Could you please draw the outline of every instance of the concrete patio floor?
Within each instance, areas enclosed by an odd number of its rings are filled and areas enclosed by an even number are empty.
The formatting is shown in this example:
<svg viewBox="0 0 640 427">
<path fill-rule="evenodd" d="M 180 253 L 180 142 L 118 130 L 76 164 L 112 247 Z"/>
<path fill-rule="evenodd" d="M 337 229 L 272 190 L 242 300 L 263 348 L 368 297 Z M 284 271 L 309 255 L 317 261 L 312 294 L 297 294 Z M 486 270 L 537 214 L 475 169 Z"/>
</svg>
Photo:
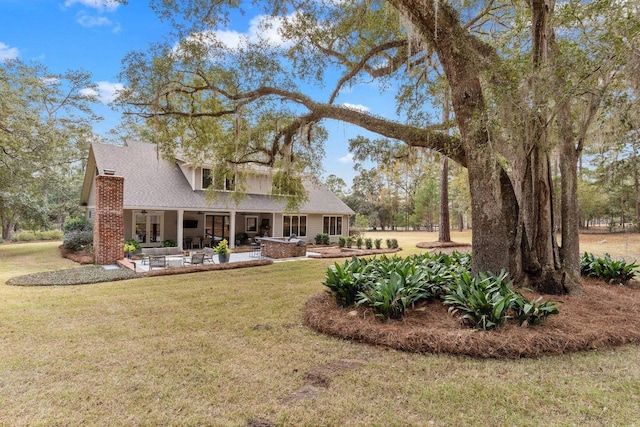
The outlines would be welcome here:
<svg viewBox="0 0 640 427">
<path fill-rule="evenodd" d="M 259 260 L 271 260 L 275 263 L 280 262 L 284 262 L 306 260 L 311 260 L 314 255 L 318 256 L 319 254 L 307 251 L 306 256 L 304 257 L 287 258 L 279 259 L 273 259 L 258 255 L 258 256 L 248 250 L 247 252 L 233 252 L 230 257 L 229 263 L 237 263 L 254 261 Z M 149 263 L 143 264 L 141 260 L 130 260 L 125 258 L 117 262 L 120 266 L 128 268 L 138 273 L 149 272 Z M 212 264 L 208 262 L 203 265 L 211 265 L 218 264 L 217 256 L 213 255 L 214 263 Z M 179 268 L 191 267 L 183 265 L 182 267 L 166 267 L 164 270 L 181 269 Z M 153 271 L 158 271 L 162 270 L 161 268 L 154 268 Z M 182 257 L 185 259 L 189 259 L 189 257 Z"/>
</svg>

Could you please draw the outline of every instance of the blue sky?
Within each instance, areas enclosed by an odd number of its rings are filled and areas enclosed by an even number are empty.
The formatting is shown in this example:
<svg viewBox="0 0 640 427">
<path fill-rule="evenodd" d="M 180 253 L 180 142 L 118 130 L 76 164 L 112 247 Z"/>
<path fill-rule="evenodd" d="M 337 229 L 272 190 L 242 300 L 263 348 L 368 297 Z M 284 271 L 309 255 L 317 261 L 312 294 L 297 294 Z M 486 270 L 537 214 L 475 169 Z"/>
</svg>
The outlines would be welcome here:
<svg viewBox="0 0 640 427">
<path fill-rule="evenodd" d="M 120 116 L 106 105 L 122 85 L 117 78 L 123 57 L 130 51 L 143 50 L 152 42 L 163 40 L 170 31 L 169 25 L 160 21 L 150 8 L 147 0 L 130 0 L 128 5 L 118 5 L 106 0 L 0 0 L 0 61 L 15 58 L 25 61 L 36 61 L 45 65 L 50 71 L 59 73 L 69 69 L 82 69 L 90 72 L 99 88 L 99 96 L 103 104 L 95 106 L 94 111 L 104 117 L 104 121 L 94 127 L 95 133 L 102 134 L 118 125 Z M 330 134 L 324 165 L 326 175 L 334 174 L 343 178 L 349 186 L 354 174 L 348 148 L 348 139 L 360 134 L 375 137 L 361 129 L 334 121 L 324 122 Z M 340 103 L 346 103 L 384 115 L 389 115 L 390 104 L 374 87 L 353 87 L 349 92 L 341 95 Z M 256 30 L 257 17 L 249 14 L 233 19 L 229 28 L 218 30 L 217 35 L 231 44 L 236 43 L 241 35 L 251 36 Z M 279 36 L 274 32 L 268 36 L 275 40 Z"/>
</svg>

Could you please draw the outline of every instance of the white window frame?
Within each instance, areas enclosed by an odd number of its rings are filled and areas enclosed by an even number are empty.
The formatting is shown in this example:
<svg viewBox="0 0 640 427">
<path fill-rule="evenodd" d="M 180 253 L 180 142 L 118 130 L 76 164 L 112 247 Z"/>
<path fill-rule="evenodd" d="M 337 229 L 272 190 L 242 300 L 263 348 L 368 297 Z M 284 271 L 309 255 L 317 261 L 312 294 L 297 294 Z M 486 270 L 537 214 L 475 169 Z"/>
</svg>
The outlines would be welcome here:
<svg viewBox="0 0 640 427">
<path fill-rule="evenodd" d="M 295 235 L 298 237 L 307 237 L 309 224 L 307 215 L 284 215 L 283 213 L 282 220 L 282 225 L 283 237 L 289 237 L 293 234 L 292 231 L 292 223 L 291 219 L 295 217 L 298 219 L 298 233 Z M 284 231 L 285 216 L 290 218 L 289 227 L 289 231 L 288 236 Z M 300 233 L 300 218 L 305 218 L 305 230 L 304 235 Z"/>
<path fill-rule="evenodd" d="M 209 185 L 212 185 L 213 183 L 212 169 L 208 168 L 202 168 L 201 171 L 201 186 L 203 190 L 209 187 L 205 185 L 205 171 L 208 171 L 209 176 L 208 177 Z"/>
<path fill-rule="evenodd" d="M 338 236 L 343 235 L 342 231 L 344 226 L 344 216 L 340 215 L 324 215 L 322 222 L 322 231 L 330 236 Z M 329 223 L 328 230 L 325 230 L 325 218 L 329 218 Z M 333 230 L 331 228 L 331 218 L 335 219 Z M 338 219 L 340 219 L 340 233 L 337 232 L 338 225 Z"/>
<path fill-rule="evenodd" d="M 259 229 L 259 227 L 258 223 L 259 217 L 257 216 L 246 216 L 245 219 L 245 232 L 248 233 L 258 233 Z M 252 227 L 249 226 L 251 225 Z"/>
<path fill-rule="evenodd" d="M 161 246 L 165 236 L 164 227 L 164 211 L 148 211 L 143 213 L 142 210 L 137 210 L 132 212 L 132 222 L 131 239 L 137 239 L 136 232 L 136 225 L 137 227 L 136 216 L 139 215 L 144 215 L 146 218 L 146 225 L 145 230 L 146 236 L 151 236 L 151 216 L 155 215 L 159 217 L 159 226 L 160 232 L 158 241 L 152 242 L 141 243 L 144 247 Z"/>
</svg>

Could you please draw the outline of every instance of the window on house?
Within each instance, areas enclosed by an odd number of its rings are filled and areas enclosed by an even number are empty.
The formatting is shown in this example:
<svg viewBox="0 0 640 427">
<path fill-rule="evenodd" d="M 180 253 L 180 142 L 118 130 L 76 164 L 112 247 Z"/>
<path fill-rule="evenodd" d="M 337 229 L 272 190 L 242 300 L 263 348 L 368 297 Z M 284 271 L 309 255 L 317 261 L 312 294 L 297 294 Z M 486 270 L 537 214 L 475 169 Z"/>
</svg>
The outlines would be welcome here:
<svg viewBox="0 0 640 427">
<path fill-rule="evenodd" d="M 283 215 L 283 237 L 289 237 L 294 235 L 298 237 L 307 237 L 307 217 L 298 215 Z"/>
<path fill-rule="evenodd" d="M 134 213 L 134 225 L 135 225 L 132 238 L 137 240 L 142 245 L 159 245 L 163 239 L 163 226 L 164 216 L 163 212 L 153 212 L 139 211 Z"/>
<path fill-rule="evenodd" d="M 257 233 L 258 231 L 258 217 L 256 216 L 247 216 L 245 219 L 245 232 L 250 233 Z"/>
<path fill-rule="evenodd" d="M 202 171 L 202 188 L 205 189 L 209 187 L 212 183 L 212 176 L 211 169 L 207 169 L 203 168 Z"/>
<path fill-rule="evenodd" d="M 235 189 L 235 175 L 234 175 L 230 177 L 225 177 L 225 184 L 224 189 L 228 191 L 234 191 Z"/>
<path fill-rule="evenodd" d="M 213 185 L 216 190 L 235 191 L 235 174 L 230 177 L 223 174 L 225 172 L 215 173 L 212 169 L 204 168 L 202 170 L 202 188 L 204 189 L 208 187 Z"/>
<path fill-rule="evenodd" d="M 323 232 L 332 236 L 338 236 L 342 235 L 342 216 L 323 216 Z"/>
</svg>

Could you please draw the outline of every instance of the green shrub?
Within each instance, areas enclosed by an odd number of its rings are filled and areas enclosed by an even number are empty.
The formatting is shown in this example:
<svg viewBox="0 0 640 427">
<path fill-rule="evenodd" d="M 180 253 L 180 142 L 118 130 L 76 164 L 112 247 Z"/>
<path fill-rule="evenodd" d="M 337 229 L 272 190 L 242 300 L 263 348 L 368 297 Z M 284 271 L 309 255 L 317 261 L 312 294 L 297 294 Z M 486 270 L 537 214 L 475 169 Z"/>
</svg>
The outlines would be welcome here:
<svg viewBox="0 0 640 427">
<path fill-rule="evenodd" d="M 372 239 L 370 238 L 366 238 L 365 241 L 365 246 L 368 250 L 372 249 L 373 245 Z"/>
<path fill-rule="evenodd" d="M 361 250 L 364 240 L 362 237 L 357 237 L 356 242 L 356 247 Z"/>
<path fill-rule="evenodd" d="M 551 301 L 541 302 L 543 297 L 539 297 L 532 301 L 530 301 L 520 293 L 514 290 L 514 298 L 511 305 L 520 326 L 525 326 L 539 324 L 549 316 L 558 314 L 559 312 L 557 305 Z"/>
<path fill-rule="evenodd" d="M 375 310 L 376 316 L 384 320 L 401 318 L 407 308 L 421 298 L 421 291 L 420 287 L 413 284 L 407 283 L 407 278 L 395 271 L 392 271 L 389 278 L 382 278 L 375 282 L 374 284 L 368 291 L 359 293 L 358 298 L 357 305 L 367 304 Z"/>
<path fill-rule="evenodd" d="M 124 241 L 124 246 L 132 247 L 134 251 L 142 250 L 139 242 L 135 239 L 128 239 Z"/>
<path fill-rule="evenodd" d="M 382 239 L 375 239 L 374 241 L 374 245 L 376 249 L 381 249 L 381 247 Z"/>
<path fill-rule="evenodd" d="M 330 243 L 330 238 L 329 234 L 325 233 L 320 233 L 315 236 L 315 243 L 319 245 L 321 244 L 324 245 L 329 245 Z"/>
<path fill-rule="evenodd" d="M 65 233 L 63 243 L 63 247 L 76 251 L 86 250 L 89 246 L 93 244 L 93 231 L 87 230 L 78 230 Z"/>
<path fill-rule="evenodd" d="M 461 314 L 463 323 L 479 329 L 486 330 L 502 325 L 511 317 L 517 318 L 519 326 L 524 326 L 540 323 L 549 316 L 560 313 L 556 304 L 551 301 L 542 301 L 541 297 L 531 301 L 519 292 L 512 289 L 512 282 L 507 279 L 507 274 L 503 269 L 500 274 L 482 273 L 472 278 L 467 272 L 463 272 L 457 280 L 455 285 L 449 288 L 449 293 L 444 296 L 443 303 L 450 306 L 449 311 L 453 314 Z"/>
<path fill-rule="evenodd" d="M 92 225 L 87 218 L 83 217 L 76 217 L 70 219 L 66 221 L 63 227 L 64 233 L 75 231 L 84 231 L 93 229 Z"/>
<path fill-rule="evenodd" d="M 60 230 L 45 230 L 47 231 L 42 231 L 36 232 L 36 237 L 40 240 L 59 240 L 63 239 L 64 233 Z"/>
<path fill-rule="evenodd" d="M 163 247 L 177 247 L 177 243 L 175 241 L 168 239 L 167 239 L 163 241 L 162 244 Z"/>
<path fill-rule="evenodd" d="M 399 246 L 397 239 L 393 238 L 395 239 L 391 239 L 391 242 L 392 246 L 390 246 L 394 249 L 398 248 Z"/>
<path fill-rule="evenodd" d="M 348 248 L 352 248 L 353 244 L 353 238 L 351 237 L 347 237 L 346 240 L 346 247 Z"/>
<path fill-rule="evenodd" d="M 22 231 L 21 232 L 15 233 L 12 237 L 12 241 L 16 241 L 27 242 L 38 240 L 34 231 Z"/>
<path fill-rule="evenodd" d="M 585 252 L 581 258 L 580 266 L 581 274 L 586 277 L 592 277 L 604 280 L 605 282 L 615 284 L 626 284 L 635 277 L 638 266 L 635 262 L 629 264 L 622 260 L 612 260 L 607 252 L 603 258 L 595 257 L 593 254 Z"/>
<path fill-rule="evenodd" d="M 1 236 L 0 239 L 0 244 L 4 243 L 5 241 Z"/>
<path fill-rule="evenodd" d="M 63 243 L 63 247 L 76 251 L 80 251 L 87 250 L 93 243 L 93 225 L 84 217 L 78 217 L 68 220 L 63 227 L 64 232 Z"/>
<path fill-rule="evenodd" d="M 343 265 L 336 263 L 332 266 L 328 268 L 325 280 L 323 284 L 329 288 L 330 292 L 334 294 L 338 304 L 342 306 L 350 306 L 354 304 L 358 294 L 366 288 L 365 284 L 370 278 L 368 275 L 368 264 L 366 260 L 361 260 L 354 256 L 349 260 L 345 261 Z"/>
<path fill-rule="evenodd" d="M 339 236 L 338 239 L 338 245 L 340 248 L 344 248 L 346 245 L 346 238 L 343 236 Z"/>
<path fill-rule="evenodd" d="M 403 258 L 398 256 L 361 259 L 354 257 L 341 265 L 337 263 L 328 269 L 324 283 L 335 296 L 337 304 L 344 306 L 367 304 L 381 320 L 401 318 L 409 306 L 419 301 L 438 299 L 451 306 L 449 310 L 452 314 L 460 314 L 464 324 L 485 330 L 504 324 L 509 318 L 516 318 L 521 326 L 539 323 L 551 315 L 559 313 L 557 306 L 551 301 L 542 302 L 540 298 L 530 301 L 519 292 L 513 290 L 505 272 L 495 275 L 489 273 L 470 277 L 471 255 L 455 252 L 450 255 L 424 253 Z"/>
<path fill-rule="evenodd" d="M 388 249 L 392 248 L 392 241 L 389 237 L 387 240 L 386 238 L 386 245 Z"/>
<path fill-rule="evenodd" d="M 481 273 L 473 278 L 465 271 L 456 281 L 456 285 L 451 288 L 451 292 L 444 297 L 443 304 L 452 306 L 448 309 L 452 315 L 461 314 L 462 322 L 473 327 L 484 330 L 491 329 L 504 324 L 508 317 L 508 312 L 513 296 L 511 289 L 511 282 L 507 280 L 507 274 L 504 270 L 498 275 Z"/>
</svg>

